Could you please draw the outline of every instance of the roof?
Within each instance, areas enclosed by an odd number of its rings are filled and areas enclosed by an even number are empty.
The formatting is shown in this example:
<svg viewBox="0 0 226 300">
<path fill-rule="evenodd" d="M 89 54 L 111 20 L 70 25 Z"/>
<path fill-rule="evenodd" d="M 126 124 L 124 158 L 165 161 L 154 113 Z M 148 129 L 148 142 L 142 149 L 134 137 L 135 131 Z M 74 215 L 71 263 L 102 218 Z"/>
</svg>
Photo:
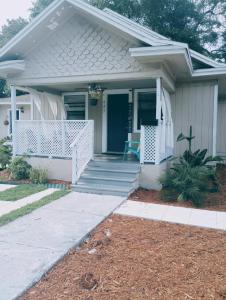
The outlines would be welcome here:
<svg viewBox="0 0 226 300">
<path fill-rule="evenodd" d="M 206 67 L 220 69 L 225 68 L 226 73 L 226 65 L 218 63 L 211 59 L 192 50 L 190 50 L 187 44 L 173 41 L 153 31 L 148 28 L 137 23 L 109 9 L 101 10 L 81 0 L 56 0 L 51 4 L 45 10 L 32 21 L 11 40 L 6 45 L 0 49 L 0 60 L 5 61 L 14 61 L 20 59 L 21 61 L 17 68 L 23 68 L 23 62 L 20 53 L 25 46 L 25 42 L 32 43 L 38 43 L 40 39 L 44 34 L 40 33 L 42 25 L 45 24 L 43 31 L 49 29 L 49 31 L 56 29 L 59 24 L 60 16 L 63 20 L 66 15 L 72 13 L 72 6 L 81 13 L 97 20 L 98 22 L 117 30 L 126 35 L 141 42 L 141 46 L 147 46 L 149 53 L 153 53 L 159 47 L 163 53 L 168 48 L 169 52 L 178 48 L 183 49 L 185 53 L 185 58 L 192 74 L 193 70 L 192 63 L 192 59 L 198 60 L 208 66 Z M 68 10 L 65 9 L 65 5 L 70 6 Z M 35 38 L 39 31 L 39 37 Z M 0 66 L 3 64 L 3 61 Z"/>
</svg>

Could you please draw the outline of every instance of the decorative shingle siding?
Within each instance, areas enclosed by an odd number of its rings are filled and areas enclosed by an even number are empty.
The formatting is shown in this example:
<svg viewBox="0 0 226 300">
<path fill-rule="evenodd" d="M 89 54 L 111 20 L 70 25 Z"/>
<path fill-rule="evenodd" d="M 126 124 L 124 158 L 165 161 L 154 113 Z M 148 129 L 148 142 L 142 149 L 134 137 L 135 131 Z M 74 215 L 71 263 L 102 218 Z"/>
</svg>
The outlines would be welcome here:
<svg viewBox="0 0 226 300">
<path fill-rule="evenodd" d="M 143 70 L 143 66 L 138 63 L 135 59 L 130 56 L 129 47 L 137 47 L 138 43 L 132 43 L 113 32 L 109 31 L 98 25 L 89 22 L 85 19 L 79 16 L 74 16 L 60 28 L 54 31 L 50 37 L 40 44 L 37 48 L 32 50 L 25 58 L 26 62 L 26 69 L 23 73 L 20 78 L 33 78 L 54 77 L 95 74 L 105 74 L 127 72 L 138 72 Z"/>
</svg>

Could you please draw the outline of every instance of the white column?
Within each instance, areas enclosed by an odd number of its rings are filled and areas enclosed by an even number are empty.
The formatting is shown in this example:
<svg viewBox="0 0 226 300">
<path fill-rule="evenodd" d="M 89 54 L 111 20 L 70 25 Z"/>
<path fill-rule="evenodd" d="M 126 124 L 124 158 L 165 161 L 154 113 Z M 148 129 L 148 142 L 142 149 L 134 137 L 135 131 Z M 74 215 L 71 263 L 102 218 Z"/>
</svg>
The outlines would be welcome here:
<svg viewBox="0 0 226 300">
<path fill-rule="evenodd" d="M 216 156 L 217 152 L 217 125 L 218 109 L 218 82 L 214 87 L 214 98 L 213 115 L 213 156 Z"/>
<path fill-rule="evenodd" d="M 16 155 L 16 144 L 15 140 L 16 130 L 15 124 L 16 118 L 16 87 L 13 85 L 10 86 L 11 94 L 11 107 L 12 123 L 12 137 L 13 153 L 13 157 L 17 156 Z"/>
<path fill-rule="evenodd" d="M 155 164 L 159 164 L 160 160 L 160 141 L 161 135 L 160 137 L 161 131 L 160 133 L 161 123 L 160 125 L 161 119 L 161 96 L 162 92 L 161 90 L 162 88 L 161 83 L 161 79 L 160 77 L 156 79 L 156 118 L 158 121 L 158 125 L 156 129 L 156 133 L 155 150 L 156 155 L 155 160 Z"/>
</svg>

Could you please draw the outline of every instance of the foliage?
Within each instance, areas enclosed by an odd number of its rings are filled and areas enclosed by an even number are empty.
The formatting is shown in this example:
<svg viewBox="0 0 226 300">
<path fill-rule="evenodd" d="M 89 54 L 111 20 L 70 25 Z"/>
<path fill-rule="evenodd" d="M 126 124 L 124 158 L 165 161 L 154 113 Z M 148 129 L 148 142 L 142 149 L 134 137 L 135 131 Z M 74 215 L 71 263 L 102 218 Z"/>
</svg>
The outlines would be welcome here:
<svg viewBox="0 0 226 300">
<path fill-rule="evenodd" d="M 0 34 L 0 47 L 2 47 L 4 45 L 12 38 L 29 23 L 24 19 L 20 17 L 16 19 L 7 20 L 7 22 L 6 24 L 2 26 Z"/>
<path fill-rule="evenodd" d="M 3 201 L 15 201 L 19 200 L 23 198 L 31 195 L 42 191 L 46 189 L 46 186 L 44 185 L 26 184 L 22 184 L 20 185 L 19 185 L 14 188 L 9 189 L 5 191 L 0 192 L 0 200 Z"/>
<path fill-rule="evenodd" d="M 188 164 L 174 164 L 172 168 L 167 171 L 160 179 L 160 181 L 163 186 L 163 191 L 167 190 L 167 193 L 163 192 L 162 196 L 166 198 L 166 200 L 172 200 L 172 195 L 173 197 L 177 196 L 177 201 L 184 201 L 191 200 L 195 206 L 199 207 L 202 206 L 207 192 L 209 192 L 209 181 L 213 178 L 215 178 L 215 170 L 212 168 L 204 166 L 196 166 L 192 167 Z"/>
<path fill-rule="evenodd" d="M 2 169 L 7 169 L 5 168 L 9 165 L 12 155 L 12 147 L 9 145 L 5 145 L 6 140 L 4 139 L 2 140 L 0 140 L 0 165 Z"/>
<path fill-rule="evenodd" d="M 195 136 L 192 135 L 192 126 L 190 126 L 189 135 L 190 136 L 186 136 L 182 133 L 180 133 L 177 139 L 177 143 L 178 142 L 185 140 L 187 141 L 189 145 L 188 148 L 179 159 L 180 163 L 183 164 L 186 162 L 187 163 L 192 167 L 198 166 L 202 166 L 206 165 L 211 162 L 218 162 L 222 161 L 222 158 L 218 156 L 210 156 L 206 157 L 208 150 L 206 149 L 201 150 L 199 149 L 194 152 L 192 152 L 192 142 L 195 137 Z"/>
<path fill-rule="evenodd" d="M 48 182 L 48 179 L 47 170 L 44 170 L 36 168 L 32 168 L 30 171 L 30 178 L 32 182 L 32 183 L 37 184 L 44 184 Z"/>
<path fill-rule="evenodd" d="M 33 18 L 35 17 L 43 11 L 47 6 L 51 4 L 54 0 L 36 0 L 33 4 L 32 8 L 30 10 L 30 17 Z"/>
<path fill-rule="evenodd" d="M 29 178 L 31 166 L 24 158 L 20 157 L 17 157 L 13 159 L 9 166 L 9 169 L 11 173 L 11 177 L 16 180 L 26 179 Z"/>
<path fill-rule="evenodd" d="M 221 35 L 219 28 L 223 29 L 224 23 L 224 18 L 219 18 L 219 15 L 223 15 L 226 9 L 226 6 L 223 0 L 197 0 L 195 1 L 187 0 L 122 0 L 90 0 L 91 3 L 101 8 L 107 7 L 128 17 L 135 20 L 157 32 L 171 39 L 179 42 L 188 43 L 191 48 L 199 52 L 211 55 L 209 50 L 210 46 L 217 46 Z"/>
<path fill-rule="evenodd" d="M 182 132 L 177 139 L 178 142 L 186 140 L 188 143 L 188 148 L 179 158 L 175 157 L 174 160 L 176 159 L 172 166 L 160 179 L 163 189 L 161 193 L 161 197 L 166 200 L 173 200 L 184 201 L 191 200 L 195 206 L 199 207 L 203 205 L 205 197 L 207 192 L 216 191 L 219 189 L 219 186 L 214 166 L 207 165 L 211 162 L 219 161 L 222 159 L 216 155 L 215 157 L 211 156 L 206 157 L 207 149 L 201 150 L 199 149 L 192 153 L 192 141 L 196 138 L 192 134 L 192 128 L 190 125 L 189 136 L 185 136 Z"/>
</svg>

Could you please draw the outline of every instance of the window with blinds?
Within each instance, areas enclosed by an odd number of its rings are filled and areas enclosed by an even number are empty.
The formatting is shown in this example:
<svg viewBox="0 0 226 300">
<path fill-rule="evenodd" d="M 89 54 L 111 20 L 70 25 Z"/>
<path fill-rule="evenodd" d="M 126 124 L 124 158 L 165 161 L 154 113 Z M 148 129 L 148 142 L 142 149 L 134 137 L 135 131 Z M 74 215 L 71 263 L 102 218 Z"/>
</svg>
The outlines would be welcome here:
<svg viewBox="0 0 226 300">
<path fill-rule="evenodd" d="M 80 94 L 76 95 L 65 95 L 64 98 L 64 103 L 67 115 L 67 120 L 85 120 L 86 118 L 86 95 L 84 94 Z"/>
</svg>

